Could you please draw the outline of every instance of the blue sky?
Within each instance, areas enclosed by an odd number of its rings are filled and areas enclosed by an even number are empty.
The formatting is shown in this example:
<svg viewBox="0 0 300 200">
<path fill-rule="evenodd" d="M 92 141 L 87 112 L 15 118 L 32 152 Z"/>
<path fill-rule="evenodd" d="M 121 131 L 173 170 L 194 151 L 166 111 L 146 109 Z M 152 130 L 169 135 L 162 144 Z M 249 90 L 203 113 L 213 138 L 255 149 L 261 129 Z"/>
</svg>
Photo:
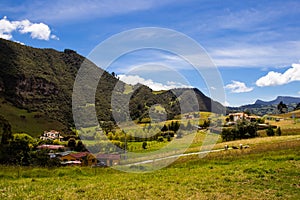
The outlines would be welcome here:
<svg viewBox="0 0 300 200">
<path fill-rule="evenodd" d="M 198 42 L 206 51 L 218 68 L 222 78 L 226 95 L 226 104 L 233 106 L 252 103 L 257 99 L 270 100 L 279 95 L 300 96 L 300 2 L 296 0 L 272 1 L 257 0 L 243 1 L 226 0 L 222 1 L 206 0 L 185 0 L 181 1 L 161 0 L 137 0 L 125 1 L 121 0 L 99 1 L 58 0 L 48 1 L 12 1 L 0 0 L 0 37 L 23 43 L 27 45 L 42 48 L 53 48 L 61 51 L 68 47 L 87 57 L 93 49 L 100 43 L 113 35 L 133 28 L 150 27 L 161 27 L 175 30 L 184 34 Z M 125 81 L 133 83 L 138 80 L 148 85 L 154 89 L 166 89 L 174 87 L 197 87 L 209 96 L 209 90 L 201 78 L 196 76 L 185 61 L 170 53 L 156 50 L 144 50 L 123 55 L 108 68 L 110 72 L 114 71 Z M 164 74 L 163 78 L 157 74 Z"/>
</svg>

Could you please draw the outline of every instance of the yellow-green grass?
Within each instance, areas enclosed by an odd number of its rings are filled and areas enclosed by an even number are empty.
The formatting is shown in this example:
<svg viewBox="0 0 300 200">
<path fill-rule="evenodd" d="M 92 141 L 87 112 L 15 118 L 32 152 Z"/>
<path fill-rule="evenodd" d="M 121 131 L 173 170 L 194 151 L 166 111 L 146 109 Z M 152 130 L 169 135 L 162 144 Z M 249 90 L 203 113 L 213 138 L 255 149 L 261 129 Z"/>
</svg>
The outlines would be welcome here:
<svg viewBox="0 0 300 200">
<path fill-rule="evenodd" d="M 0 172 L 0 199 L 7 199 L 125 199 L 229 199 L 263 199 L 267 200 L 288 199 L 300 199 L 300 182 L 299 178 L 300 174 L 300 145 L 299 141 L 287 141 L 279 143 L 272 143 L 268 145 L 261 144 L 253 148 L 246 150 L 232 150 L 210 154 L 206 157 L 201 159 L 197 156 L 190 156 L 181 158 L 170 166 L 153 172 L 143 174 L 139 173 L 127 173 L 107 168 L 73 167 L 68 167 L 51 169 L 43 168 L 28 168 L 8 167 L 2 166 Z"/>
<path fill-rule="evenodd" d="M 281 118 L 291 118 L 293 116 L 297 117 L 295 118 L 300 118 L 300 110 L 295 110 L 297 111 L 294 111 L 286 113 L 274 115 L 271 116 L 273 116 Z"/>
<path fill-rule="evenodd" d="M 282 118 L 282 119 L 278 121 L 274 120 L 266 120 L 266 123 L 269 123 L 270 125 L 274 125 L 281 128 L 282 134 L 283 135 L 295 135 L 300 134 L 300 124 L 299 120 L 294 120 L 290 118 Z"/>
<path fill-rule="evenodd" d="M 133 89 L 131 85 L 127 84 L 125 84 L 124 88 L 125 86 L 124 91 L 123 93 L 125 94 L 128 94 L 134 91 L 133 90 Z"/>
</svg>

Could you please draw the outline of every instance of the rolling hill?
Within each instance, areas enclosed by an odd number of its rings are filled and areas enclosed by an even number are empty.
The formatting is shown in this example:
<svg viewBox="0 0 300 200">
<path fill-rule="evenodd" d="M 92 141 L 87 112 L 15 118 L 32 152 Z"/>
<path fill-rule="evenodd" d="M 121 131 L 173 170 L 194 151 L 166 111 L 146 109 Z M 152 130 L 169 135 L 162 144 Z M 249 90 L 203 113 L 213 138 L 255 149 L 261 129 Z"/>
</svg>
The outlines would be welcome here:
<svg viewBox="0 0 300 200">
<path fill-rule="evenodd" d="M 9 120 L 14 132 L 26 132 L 32 135 L 38 135 L 44 130 L 52 129 L 62 130 L 66 133 L 71 132 L 69 127 L 74 127 L 72 111 L 72 95 L 74 82 L 78 71 L 81 65 L 86 59 L 72 50 L 66 48 L 63 53 L 52 49 L 40 49 L 27 46 L 0 38 L 0 115 Z M 92 63 L 89 63 L 93 69 L 102 74 L 95 96 L 95 109 L 97 113 L 98 121 L 114 121 L 112 114 L 111 101 L 112 93 L 115 88 L 117 82 L 119 86 L 119 95 L 117 100 L 121 108 L 116 111 L 118 116 L 125 118 L 129 116 L 135 120 L 140 120 L 149 116 L 148 111 L 152 105 L 159 104 L 163 106 L 167 114 L 167 118 L 171 119 L 181 111 L 179 102 L 184 102 L 189 106 L 189 99 L 185 98 L 185 94 L 190 91 L 194 92 L 198 101 L 199 110 L 204 111 L 211 111 L 213 107 L 219 110 L 225 109 L 221 104 L 212 100 L 197 89 L 176 89 L 167 91 L 155 92 L 148 87 L 140 84 L 134 86 L 128 85 L 120 81 L 116 77 L 101 69 Z M 130 99 L 129 106 L 130 113 L 124 113 L 122 108 L 126 99 Z M 89 125 L 88 117 L 85 122 Z M 79 100 L 84 102 L 84 98 Z M 195 111 L 191 109 L 189 111 Z"/>
</svg>

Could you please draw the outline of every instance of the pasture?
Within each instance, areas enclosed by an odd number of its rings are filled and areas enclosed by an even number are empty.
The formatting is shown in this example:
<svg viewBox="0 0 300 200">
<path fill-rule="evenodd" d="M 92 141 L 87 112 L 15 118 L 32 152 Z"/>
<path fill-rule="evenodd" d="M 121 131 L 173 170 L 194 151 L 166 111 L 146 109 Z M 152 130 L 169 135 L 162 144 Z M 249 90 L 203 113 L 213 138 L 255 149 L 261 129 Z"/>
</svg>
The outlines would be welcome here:
<svg viewBox="0 0 300 200">
<path fill-rule="evenodd" d="M 49 168 L 11 167 L 1 166 L 0 177 L 0 198 L 3 199 L 273 199 L 300 199 L 300 140 L 294 136 L 284 136 L 265 143 L 261 140 L 249 140 L 250 148 L 242 150 L 233 150 L 211 153 L 201 159 L 197 156 L 189 156 L 181 158 L 171 165 L 162 169 L 148 173 L 126 173 L 110 168 L 73 167 Z M 242 141 L 234 141 L 238 143 Z"/>
</svg>

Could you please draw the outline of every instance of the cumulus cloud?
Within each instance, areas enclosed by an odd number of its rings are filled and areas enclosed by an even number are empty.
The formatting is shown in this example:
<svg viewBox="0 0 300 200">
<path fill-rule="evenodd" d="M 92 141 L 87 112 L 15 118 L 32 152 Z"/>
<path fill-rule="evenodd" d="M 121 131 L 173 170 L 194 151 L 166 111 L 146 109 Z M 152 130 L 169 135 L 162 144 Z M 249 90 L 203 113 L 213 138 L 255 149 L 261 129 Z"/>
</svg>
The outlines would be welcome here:
<svg viewBox="0 0 300 200">
<path fill-rule="evenodd" d="M 119 75 L 117 76 L 121 79 L 120 80 L 128 84 L 135 85 L 139 83 L 145 85 L 149 87 L 153 90 L 157 91 L 162 90 L 167 90 L 177 88 L 192 88 L 192 86 L 181 84 L 183 83 L 180 83 L 172 81 L 168 81 L 167 84 L 164 84 L 156 82 L 150 79 L 145 79 L 139 76 L 135 75 Z"/>
<path fill-rule="evenodd" d="M 284 73 L 281 73 L 272 71 L 268 72 L 268 74 L 267 75 L 260 78 L 256 81 L 256 85 L 260 87 L 273 86 L 282 85 L 287 84 L 294 81 L 300 81 L 300 64 L 292 64 L 291 68 L 287 69 Z"/>
<path fill-rule="evenodd" d="M 49 26 L 43 23 L 33 23 L 26 19 L 27 20 L 15 21 L 9 21 L 5 15 L 0 21 L 0 38 L 10 40 L 14 37 L 12 36 L 13 32 L 17 32 L 23 34 L 29 33 L 31 37 L 31 38 L 35 39 L 44 40 L 54 39 L 58 39 L 59 38 L 55 35 L 51 34 L 51 30 L 50 30 Z"/>
<path fill-rule="evenodd" d="M 237 81 L 232 80 L 232 83 L 230 84 L 228 84 L 224 87 L 227 89 L 231 90 L 232 93 L 243 93 L 252 91 L 255 88 L 251 87 L 247 87 L 245 83 Z"/>
</svg>

